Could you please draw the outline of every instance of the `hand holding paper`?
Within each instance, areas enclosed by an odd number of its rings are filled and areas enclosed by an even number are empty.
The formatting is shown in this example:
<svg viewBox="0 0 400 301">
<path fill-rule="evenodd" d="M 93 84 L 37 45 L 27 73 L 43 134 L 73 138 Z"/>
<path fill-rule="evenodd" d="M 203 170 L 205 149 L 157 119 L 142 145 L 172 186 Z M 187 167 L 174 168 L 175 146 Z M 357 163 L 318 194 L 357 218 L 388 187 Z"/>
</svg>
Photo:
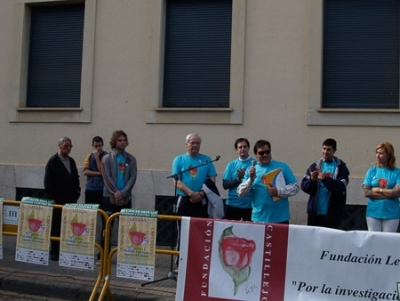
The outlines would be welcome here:
<svg viewBox="0 0 400 301">
<path fill-rule="evenodd" d="M 269 194 L 272 196 L 274 201 L 278 201 L 281 197 L 278 195 L 278 191 L 277 187 L 282 187 L 286 185 L 286 183 L 282 172 L 280 168 L 278 168 L 262 176 L 262 181 L 268 190 Z"/>
</svg>

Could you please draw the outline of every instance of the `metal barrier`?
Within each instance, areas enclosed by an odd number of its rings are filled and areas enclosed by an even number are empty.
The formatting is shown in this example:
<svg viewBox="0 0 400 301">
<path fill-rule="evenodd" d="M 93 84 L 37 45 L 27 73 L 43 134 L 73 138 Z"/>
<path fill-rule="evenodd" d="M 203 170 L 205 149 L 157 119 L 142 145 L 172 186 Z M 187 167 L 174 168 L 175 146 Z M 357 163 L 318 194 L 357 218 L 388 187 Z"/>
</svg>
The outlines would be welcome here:
<svg viewBox="0 0 400 301">
<path fill-rule="evenodd" d="M 112 231 L 111 226 L 114 219 L 119 217 L 120 213 L 115 213 L 110 216 L 104 211 L 101 209 L 97 209 L 98 213 L 106 220 L 106 225 L 104 231 L 101 235 L 104 235 L 104 251 L 100 243 L 94 243 L 100 254 L 100 263 L 99 272 L 96 281 L 89 299 L 89 301 L 94 301 L 101 285 L 103 283 L 98 300 L 102 301 L 106 294 L 109 301 L 114 301 L 109 285 L 111 278 L 111 265 L 113 256 L 118 250 L 118 246 L 110 250 L 111 232 Z M 3 235 L 16 236 L 18 235 L 18 225 L 11 225 L 3 224 Z M 180 221 L 182 217 L 173 215 L 157 215 L 158 219 L 174 221 Z M 179 255 L 179 251 L 167 249 L 156 249 L 155 252 L 159 254 L 174 255 Z M 21 202 L 13 200 L 3 200 L 3 205 L 20 206 Z M 63 205 L 54 204 L 52 209 L 62 210 Z M 53 241 L 60 241 L 60 237 L 52 236 L 49 238 Z"/>
<path fill-rule="evenodd" d="M 102 301 L 105 295 L 107 294 L 108 300 L 112 301 L 114 300 L 109 286 L 111 279 L 111 265 L 113 256 L 118 250 L 118 246 L 110 250 L 111 230 L 111 226 L 112 222 L 115 218 L 119 217 L 120 213 L 113 213 L 107 220 L 106 226 L 104 232 L 105 239 L 104 252 L 104 257 L 102 257 L 102 261 L 104 261 L 103 267 L 104 283 L 98 300 Z M 179 255 L 179 251 L 166 249 L 158 249 L 156 248 L 155 252 L 160 254 L 173 255 Z M 159 219 L 175 221 L 180 221 L 182 217 L 181 216 L 163 215 L 158 215 L 157 218 Z"/>
<path fill-rule="evenodd" d="M 103 276 L 104 266 L 104 260 L 101 260 L 99 271 L 99 273 L 97 277 L 96 282 L 89 300 L 91 301 L 95 300 L 96 295 L 101 283 L 104 278 Z M 10 225 L 4 224 L 3 227 L 3 235 L 17 236 L 18 232 L 18 226 L 14 225 Z M 21 202 L 13 200 L 3 200 L 3 204 L 5 205 L 20 206 Z M 99 258 L 105 258 L 105 253 L 101 245 L 95 242 L 95 245 L 99 252 L 101 257 Z M 98 213 L 102 215 L 102 216 L 107 221 L 109 217 L 107 213 L 101 209 L 97 209 Z M 54 204 L 52 209 L 62 210 L 63 205 Z M 53 241 L 60 241 L 60 237 L 51 236 L 50 239 Z"/>
</svg>

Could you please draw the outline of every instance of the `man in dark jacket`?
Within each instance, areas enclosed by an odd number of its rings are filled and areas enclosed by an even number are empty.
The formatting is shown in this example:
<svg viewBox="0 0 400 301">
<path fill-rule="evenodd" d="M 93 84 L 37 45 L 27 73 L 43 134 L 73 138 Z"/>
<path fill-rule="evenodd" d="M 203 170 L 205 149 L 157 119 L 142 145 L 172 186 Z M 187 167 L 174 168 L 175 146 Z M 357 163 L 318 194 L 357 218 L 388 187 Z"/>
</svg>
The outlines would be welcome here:
<svg viewBox="0 0 400 301">
<path fill-rule="evenodd" d="M 58 145 L 59 149 L 57 153 L 50 158 L 46 165 L 45 172 L 44 183 L 46 198 L 53 200 L 55 204 L 63 205 L 67 203 L 76 203 L 80 195 L 80 188 L 79 177 L 75 160 L 69 156 L 72 146 L 71 138 L 65 137 L 59 138 Z M 58 209 L 54 209 L 53 212 L 51 235 L 59 237 L 60 235 L 62 211 Z M 51 241 L 51 249 L 50 256 L 51 260 L 57 261 L 59 257 L 59 242 Z"/>
<path fill-rule="evenodd" d="M 307 206 L 308 219 L 307 224 L 311 226 L 317 226 L 337 229 L 342 218 L 346 202 L 346 190 L 349 180 L 349 171 L 346 166 L 345 162 L 334 156 L 336 149 L 336 140 L 329 138 L 323 142 L 322 149 L 322 158 L 312 164 L 308 169 L 301 183 L 301 189 L 306 193 L 310 195 Z"/>
</svg>

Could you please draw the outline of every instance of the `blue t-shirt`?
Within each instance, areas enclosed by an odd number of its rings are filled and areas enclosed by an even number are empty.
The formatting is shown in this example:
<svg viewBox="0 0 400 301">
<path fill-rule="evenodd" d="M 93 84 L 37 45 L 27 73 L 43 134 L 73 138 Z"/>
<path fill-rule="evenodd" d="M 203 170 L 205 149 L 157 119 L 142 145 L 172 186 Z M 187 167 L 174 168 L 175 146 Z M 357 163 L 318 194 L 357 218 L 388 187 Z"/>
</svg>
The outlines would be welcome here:
<svg viewBox="0 0 400 301">
<path fill-rule="evenodd" d="M 205 181 L 210 177 L 216 177 L 217 173 L 210 157 L 199 153 L 196 157 L 191 157 L 186 153 L 176 157 L 173 161 L 172 166 L 172 175 L 177 174 L 182 171 L 191 169 L 179 175 L 179 179 L 190 189 L 193 191 L 200 191 Z M 186 196 L 186 194 L 177 188 L 177 194 L 179 195 Z M 190 168 L 198 166 L 200 167 L 190 169 Z M 208 164 L 204 164 L 208 162 L 212 162 Z"/>
<path fill-rule="evenodd" d="M 245 160 L 240 160 L 239 158 L 228 163 L 223 176 L 223 180 L 229 181 L 237 178 L 237 169 L 243 169 L 247 171 L 251 167 L 252 163 L 255 159 L 250 157 Z M 252 208 L 251 199 L 251 195 L 249 194 L 243 197 L 239 197 L 237 193 L 237 187 L 228 190 L 228 196 L 226 202 L 226 204 L 233 207 L 242 208 Z"/>
<path fill-rule="evenodd" d="M 384 189 L 392 189 L 396 184 L 400 185 L 400 168 L 395 168 L 391 170 L 387 169 L 388 168 L 374 166 L 369 169 L 366 174 L 363 184 L 372 188 L 377 187 Z M 399 198 L 390 199 L 392 198 L 374 199 L 368 198 L 368 203 L 366 212 L 366 216 L 378 219 L 399 219 Z"/>
<path fill-rule="evenodd" d="M 252 215 L 252 221 L 257 222 L 263 222 L 276 223 L 288 221 L 290 219 L 289 204 L 288 198 L 281 198 L 275 202 L 269 194 L 267 186 L 263 183 L 262 179 L 264 175 L 276 169 L 281 168 L 284 178 L 286 184 L 290 184 L 297 183 L 297 180 L 288 165 L 282 162 L 272 160 L 268 165 L 259 165 L 257 162 L 255 166 L 256 170 L 256 177 L 254 181 L 250 192 L 253 206 Z M 246 180 L 249 176 L 249 173 L 247 170 L 245 177 Z"/>
<path fill-rule="evenodd" d="M 125 159 L 123 155 L 122 154 L 118 154 L 116 158 L 117 164 L 117 186 L 118 190 L 120 190 L 124 189 L 125 185 L 124 171 L 125 169 Z"/>
<path fill-rule="evenodd" d="M 328 211 L 329 202 L 330 198 L 330 193 L 321 180 L 320 182 L 317 198 L 317 213 L 322 215 L 326 215 Z M 335 160 L 330 161 L 332 162 L 328 162 L 322 161 L 320 168 L 325 177 L 333 178 L 337 165 Z"/>
</svg>

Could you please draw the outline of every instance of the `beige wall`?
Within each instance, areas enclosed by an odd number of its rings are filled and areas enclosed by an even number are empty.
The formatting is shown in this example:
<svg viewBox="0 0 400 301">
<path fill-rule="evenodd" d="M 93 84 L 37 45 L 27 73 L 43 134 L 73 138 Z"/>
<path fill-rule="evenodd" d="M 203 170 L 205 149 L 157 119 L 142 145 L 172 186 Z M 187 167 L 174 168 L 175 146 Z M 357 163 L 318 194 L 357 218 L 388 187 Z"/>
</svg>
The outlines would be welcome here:
<svg viewBox="0 0 400 301">
<path fill-rule="evenodd" d="M 102 135 L 109 151 L 108 141 L 114 129 L 122 129 L 127 132 L 130 142 L 127 150 L 136 156 L 140 173 L 134 191 L 136 208 L 153 209 L 155 195 L 173 195 L 172 181 L 166 178 L 169 174 L 173 157 L 185 151 L 184 142 L 185 134 L 197 131 L 203 138 L 202 151 L 212 157 L 220 154 L 221 158 L 215 165 L 219 173 L 218 184 L 221 189 L 221 177 L 227 162 L 236 157 L 233 147 L 234 140 L 240 136 L 248 137 L 252 144 L 259 139 L 268 139 L 272 144 L 272 154 L 275 159 L 287 162 L 300 180 L 309 164 L 321 156 L 321 142 L 329 136 L 339 141 L 337 155 L 347 163 L 352 176 L 349 187 L 349 203 L 364 204 L 365 200 L 361 194 L 362 177 L 374 159 L 374 148 L 381 141 L 391 141 L 400 152 L 400 143 L 395 139 L 398 129 L 396 125 L 376 126 L 378 116 L 369 112 L 355 112 L 362 119 L 359 123 L 346 125 L 347 112 L 329 112 L 329 122 L 325 122 L 324 113 L 313 107 L 318 100 L 320 85 L 318 81 L 318 58 L 321 46 L 318 36 L 320 29 L 320 0 L 235 0 L 235 22 L 241 26 L 235 33 L 235 82 L 231 88 L 235 106 L 233 112 L 157 112 L 153 106 L 159 96 L 159 78 L 162 73 L 161 61 L 163 0 L 86 0 L 89 8 L 85 30 L 91 37 L 86 36 L 86 98 L 89 104 L 80 116 L 78 112 L 26 112 L 16 109 L 16 97 L 23 97 L 23 48 L 20 43 L 23 38 L 23 1 L 0 1 L 0 111 L 0 132 L 1 142 L 0 165 L 0 196 L 10 199 L 15 198 L 15 187 L 41 188 L 45 162 L 57 149 L 57 139 L 61 136 L 71 136 L 74 147 L 71 154 L 81 167 L 86 153 L 90 152 L 91 138 L 95 135 Z M 302 192 L 292 199 L 292 222 L 304 224 L 306 196 Z M 189 114 L 194 123 L 186 123 L 183 114 Z M 221 124 L 217 122 L 219 117 L 227 121 Z M 26 122 L 30 117 L 39 122 Z M 48 122 L 56 118 L 64 122 Z"/>
</svg>

